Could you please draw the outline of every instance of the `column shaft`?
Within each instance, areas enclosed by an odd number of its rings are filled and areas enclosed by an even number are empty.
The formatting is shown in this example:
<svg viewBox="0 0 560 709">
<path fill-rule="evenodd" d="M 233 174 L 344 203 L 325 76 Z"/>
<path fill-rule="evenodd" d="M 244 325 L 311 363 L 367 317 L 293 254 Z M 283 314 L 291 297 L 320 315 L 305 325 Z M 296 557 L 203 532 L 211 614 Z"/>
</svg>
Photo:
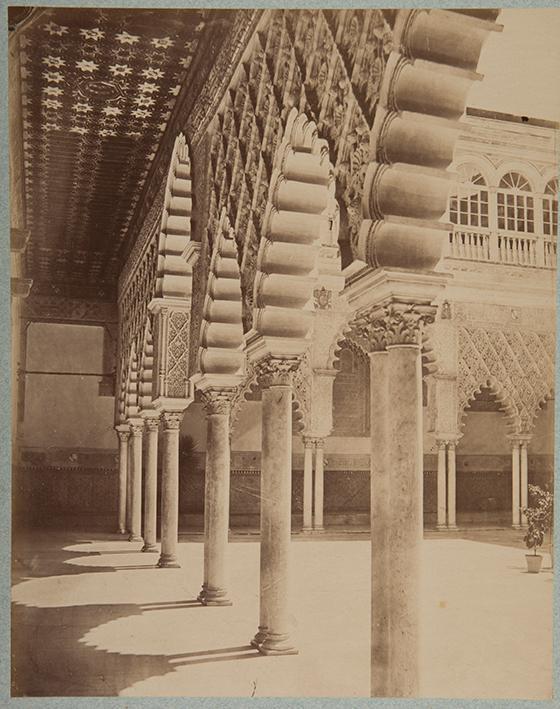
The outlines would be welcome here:
<svg viewBox="0 0 560 709">
<path fill-rule="evenodd" d="M 178 533 L 179 495 L 179 428 L 182 414 L 164 412 L 163 417 L 163 456 L 161 508 L 161 553 L 158 563 L 158 567 L 180 568 L 177 557 Z"/>
<path fill-rule="evenodd" d="M 142 443 L 143 425 L 137 424 L 131 425 L 131 461 L 130 472 L 131 476 L 130 501 L 131 512 L 130 519 L 130 532 L 129 541 L 142 541 L 141 516 L 142 518 Z"/>
<path fill-rule="evenodd" d="M 126 512 L 125 516 L 126 522 L 126 531 L 130 534 L 132 525 L 131 521 L 132 517 L 132 441 L 132 437 L 129 437 L 127 445 L 127 465 L 126 488 Z"/>
<path fill-rule="evenodd" d="M 145 448 L 144 485 L 144 546 L 142 551 L 147 552 L 152 552 L 157 551 L 156 538 L 157 512 L 157 460 L 158 438 L 158 419 L 146 419 Z"/>
<path fill-rule="evenodd" d="M 323 452 L 324 440 L 318 439 L 316 443 L 315 472 L 315 497 L 314 504 L 315 508 L 314 525 L 314 529 L 320 531 L 324 530 L 324 521 L 323 517 L 324 505 L 324 457 Z"/>
<path fill-rule="evenodd" d="M 128 465 L 128 448 L 129 432 L 118 431 L 119 445 L 119 467 L 118 490 L 118 530 L 120 534 L 125 534 L 127 527 L 126 512 L 127 514 L 127 487 Z"/>
<path fill-rule="evenodd" d="M 519 444 L 515 441 L 512 446 L 512 527 L 520 527 L 520 465 Z"/>
<path fill-rule="evenodd" d="M 447 482 L 447 487 L 448 497 L 447 501 L 448 509 L 448 527 L 452 529 L 457 528 L 456 521 L 456 445 L 453 441 L 448 444 L 447 455 L 447 473 L 448 477 Z"/>
<path fill-rule="evenodd" d="M 227 561 L 229 514 L 230 480 L 229 410 L 219 413 L 208 413 L 207 418 L 207 436 L 205 492 L 205 568 L 203 588 L 199 598 L 206 605 L 231 605 L 227 589 Z"/>
<path fill-rule="evenodd" d="M 380 409 L 386 421 L 382 438 L 387 442 L 382 447 L 382 462 L 385 472 L 375 470 L 372 476 L 372 656 L 371 696 L 412 697 L 419 695 L 419 606 L 421 554 L 423 531 L 422 507 L 423 487 L 421 370 L 419 346 L 410 344 L 387 346 L 386 364 L 377 364 L 377 358 L 384 355 L 372 355 L 372 368 L 385 369 L 385 373 L 372 370 L 372 379 L 386 379 L 386 386 L 379 382 L 372 390 L 372 398 L 380 396 L 376 417 L 380 418 Z"/>
<path fill-rule="evenodd" d="M 288 384 L 274 384 L 262 392 L 262 476 L 264 484 L 264 494 L 268 496 L 267 504 L 261 511 L 265 518 L 264 523 L 265 536 L 268 535 L 268 586 L 266 594 L 266 636 L 259 650 L 264 654 L 293 654 L 298 653 L 290 641 L 289 634 L 290 623 L 289 602 L 290 589 L 289 582 L 289 564 L 291 537 L 291 474 L 292 454 L 291 449 L 292 427 L 292 387 Z"/>
<path fill-rule="evenodd" d="M 446 442 L 438 441 L 438 456 L 437 479 L 437 527 L 441 529 L 446 527 L 446 513 L 447 509 L 446 498 Z"/>
<path fill-rule="evenodd" d="M 520 448 L 520 504 L 522 508 L 526 508 L 528 505 L 528 457 L 527 442 L 522 442 Z M 528 523 L 525 515 L 521 514 L 521 522 L 524 526 Z"/>
<path fill-rule="evenodd" d="M 313 451 L 312 442 L 309 438 L 304 438 L 304 462 L 303 485 L 303 530 L 308 531 L 312 529 L 313 523 L 312 517 L 313 503 Z"/>
<path fill-rule="evenodd" d="M 388 428 L 389 424 L 389 403 L 387 363 L 388 354 L 385 350 L 370 354 L 370 431 L 371 439 L 370 478 L 371 568 L 371 696 L 390 696 L 390 628 L 391 604 L 389 579 L 392 572 L 391 555 L 391 531 L 388 525 L 391 504 L 390 497 L 391 484 L 390 480 Z"/>
</svg>

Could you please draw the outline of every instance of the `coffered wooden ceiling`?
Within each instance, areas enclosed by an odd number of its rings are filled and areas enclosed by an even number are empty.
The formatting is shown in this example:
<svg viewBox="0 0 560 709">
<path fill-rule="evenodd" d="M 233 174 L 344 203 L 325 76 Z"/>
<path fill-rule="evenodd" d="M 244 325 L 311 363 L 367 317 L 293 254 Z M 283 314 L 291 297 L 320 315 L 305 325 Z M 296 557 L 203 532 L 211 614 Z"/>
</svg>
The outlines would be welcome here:
<svg viewBox="0 0 560 709">
<path fill-rule="evenodd" d="M 181 89 L 187 84 L 198 52 L 204 52 L 205 37 L 217 27 L 225 28 L 224 13 L 201 10 L 149 10 L 137 9 L 51 8 L 44 11 L 20 33 L 22 111 L 28 227 L 32 235 L 27 250 L 27 275 L 34 280 L 33 292 L 114 300 L 119 267 L 119 254 L 149 169 Z"/>
</svg>

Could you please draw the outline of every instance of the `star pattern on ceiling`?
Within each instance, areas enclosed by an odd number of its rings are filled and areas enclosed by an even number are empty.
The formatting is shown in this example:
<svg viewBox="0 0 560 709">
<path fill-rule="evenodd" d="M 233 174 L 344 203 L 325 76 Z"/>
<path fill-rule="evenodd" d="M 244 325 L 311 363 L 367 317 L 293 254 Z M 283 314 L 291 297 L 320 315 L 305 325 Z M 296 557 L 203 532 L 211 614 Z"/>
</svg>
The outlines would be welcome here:
<svg viewBox="0 0 560 709">
<path fill-rule="evenodd" d="M 143 183 L 181 89 L 185 83 L 205 25 L 204 10 L 168 10 L 57 8 L 48 10 L 20 36 L 20 59 L 28 224 L 33 236 L 27 252 L 27 269 L 38 291 L 63 292 L 65 285 L 90 290 L 97 297 L 113 297 L 119 265 L 118 254 L 140 196 Z"/>
</svg>

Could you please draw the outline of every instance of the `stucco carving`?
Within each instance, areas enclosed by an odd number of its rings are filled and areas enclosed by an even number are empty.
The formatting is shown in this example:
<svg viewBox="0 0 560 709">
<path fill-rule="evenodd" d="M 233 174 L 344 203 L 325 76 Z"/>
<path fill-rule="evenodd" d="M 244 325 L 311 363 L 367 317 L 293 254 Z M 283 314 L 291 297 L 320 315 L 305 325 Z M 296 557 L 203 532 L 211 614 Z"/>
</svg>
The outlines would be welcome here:
<svg viewBox="0 0 560 709">
<path fill-rule="evenodd" d="M 458 329 L 458 415 L 460 420 L 465 409 L 476 393 L 483 387 L 490 386 L 503 406 L 513 432 L 526 433 L 531 429 L 540 407 L 554 392 L 554 336 L 550 333 L 541 333 L 519 330 L 503 330 L 461 326 Z"/>
</svg>

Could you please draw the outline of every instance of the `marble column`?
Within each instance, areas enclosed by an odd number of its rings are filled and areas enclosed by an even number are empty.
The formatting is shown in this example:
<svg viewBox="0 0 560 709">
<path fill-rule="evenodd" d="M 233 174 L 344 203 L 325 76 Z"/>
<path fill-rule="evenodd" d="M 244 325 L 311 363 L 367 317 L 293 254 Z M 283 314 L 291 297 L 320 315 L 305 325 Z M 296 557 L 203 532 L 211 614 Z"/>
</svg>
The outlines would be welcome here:
<svg viewBox="0 0 560 709">
<path fill-rule="evenodd" d="M 514 440 L 512 443 L 512 526 L 516 528 L 520 527 L 521 520 L 520 511 L 520 446 L 518 441 Z"/>
<path fill-rule="evenodd" d="M 130 426 L 131 436 L 131 453 L 129 470 L 131 479 L 130 490 L 130 533 L 129 540 L 134 542 L 143 541 L 141 534 L 142 532 L 141 526 L 142 506 L 142 442 L 144 426 L 143 421 L 131 422 Z"/>
<path fill-rule="evenodd" d="M 127 488 L 128 466 L 128 454 L 130 433 L 127 425 L 121 425 L 116 429 L 119 441 L 119 466 L 118 489 L 118 532 L 125 535 L 127 528 Z"/>
<path fill-rule="evenodd" d="M 313 523 L 315 531 L 324 531 L 324 439 L 316 439 L 315 446 L 316 446 L 315 469 L 314 503 L 315 513 Z"/>
<path fill-rule="evenodd" d="M 207 418 L 206 468 L 205 473 L 205 503 L 204 507 L 205 529 L 204 579 L 199 599 L 204 605 L 220 606 L 231 605 L 228 592 L 228 571 L 227 567 L 228 545 L 230 485 L 230 453 L 229 422 L 231 397 L 235 391 L 212 390 L 204 392 L 202 396 Z"/>
<path fill-rule="evenodd" d="M 183 413 L 164 411 L 162 415 L 163 427 L 163 446 L 161 508 L 161 553 L 158 562 L 158 566 L 163 568 L 180 568 L 177 557 L 179 505 L 179 431 Z"/>
<path fill-rule="evenodd" d="M 445 529 L 447 526 L 446 514 L 447 510 L 446 497 L 446 451 L 447 447 L 446 442 L 441 440 L 437 442 L 438 448 L 437 482 L 437 529 Z"/>
<path fill-rule="evenodd" d="M 448 443 L 447 454 L 447 495 L 448 517 L 448 529 L 457 529 L 456 520 L 456 444 L 453 440 Z"/>
<path fill-rule="evenodd" d="M 125 517 L 126 523 L 125 528 L 126 532 L 130 533 L 132 524 L 131 522 L 132 518 L 132 438 L 130 435 L 127 444 L 127 456 L 126 454 L 127 464 L 126 489 L 126 512 Z"/>
<path fill-rule="evenodd" d="M 146 417 L 145 422 L 145 442 L 144 477 L 144 526 L 143 535 L 144 541 L 143 552 L 158 552 L 156 541 L 157 511 L 157 457 L 158 445 L 159 417 Z"/>
<path fill-rule="evenodd" d="M 304 448 L 304 462 L 303 485 L 303 531 L 308 532 L 312 530 L 313 524 L 313 439 L 306 436 L 303 438 Z"/>
<path fill-rule="evenodd" d="M 372 405 L 376 408 L 371 420 L 385 418 L 385 424 L 377 423 L 372 432 L 383 441 L 380 453 L 382 470 L 375 470 L 372 476 L 372 642 L 371 695 L 383 697 L 416 697 L 419 690 L 419 659 L 420 579 L 423 530 L 422 508 L 423 500 L 422 406 L 420 347 L 416 344 L 395 342 L 387 346 L 387 355 L 371 355 L 372 379 L 378 382 L 371 390 Z M 379 453 L 372 435 L 372 458 Z M 379 435 L 378 427 L 383 427 L 383 436 Z"/>
<path fill-rule="evenodd" d="M 528 505 L 528 448 L 527 450 L 528 442 L 523 440 L 520 444 L 520 502 L 521 508 L 526 508 Z M 527 520 L 525 515 L 521 513 L 521 524 L 525 527 L 527 524 Z"/>
<path fill-rule="evenodd" d="M 389 580 L 392 574 L 390 530 L 388 524 L 391 502 L 390 498 L 391 490 L 389 459 L 388 421 L 389 400 L 387 366 L 388 353 L 382 350 L 370 353 L 370 432 L 371 440 L 370 473 L 371 573 L 371 696 L 390 696 L 390 662 L 391 604 Z"/>
<path fill-rule="evenodd" d="M 277 364 L 269 361 L 268 376 L 261 378 L 262 394 L 262 418 L 261 499 L 266 501 L 261 507 L 261 523 L 265 541 L 264 557 L 261 561 L 261 591 L 261 615 L 258 634 L 254 639 L 260 652 L 267 655 L 298 654 L 290 638 L 290 580 L 289 576 L 291 533 L 292 400 L 292 385 L 291 372 L 295 364 L 280 360 Z M 264 632 L 264 640 L 258 645 L 258 638 L 262 638 Z"/>
</svg>

